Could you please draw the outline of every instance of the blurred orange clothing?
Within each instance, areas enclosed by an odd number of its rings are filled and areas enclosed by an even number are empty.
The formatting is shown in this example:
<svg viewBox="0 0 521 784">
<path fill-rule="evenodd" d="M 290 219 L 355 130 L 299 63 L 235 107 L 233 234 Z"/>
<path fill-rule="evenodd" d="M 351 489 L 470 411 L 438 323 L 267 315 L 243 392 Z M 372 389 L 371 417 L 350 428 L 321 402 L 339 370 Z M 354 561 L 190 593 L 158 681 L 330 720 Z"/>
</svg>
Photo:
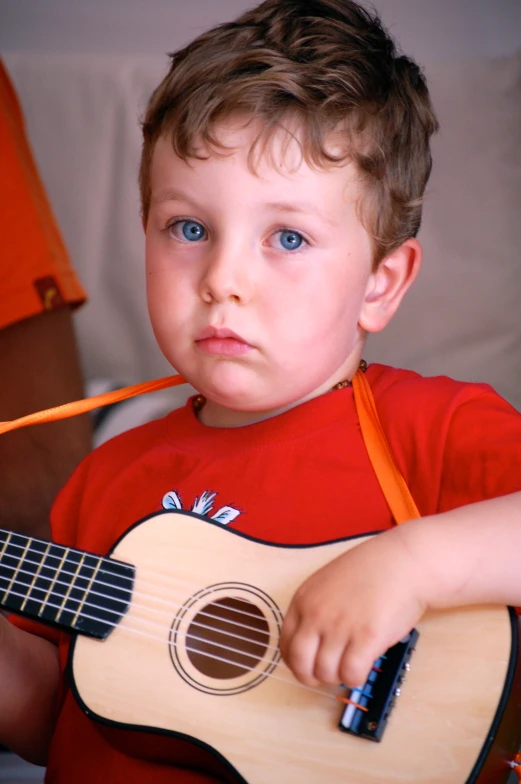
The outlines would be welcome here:
<svg viewBox="0 0 521 784">
<path fill-rule="evenodd" d="M 76 306 L 85 301 L 85 294 L 72 267 L 33 158 L 26 135 L 22 111 L 8 73 L 0 60 L 0 303 L 0 328 L 4 327 L 45 311 L 59 309 L 67 305 Z"/>
</svg>

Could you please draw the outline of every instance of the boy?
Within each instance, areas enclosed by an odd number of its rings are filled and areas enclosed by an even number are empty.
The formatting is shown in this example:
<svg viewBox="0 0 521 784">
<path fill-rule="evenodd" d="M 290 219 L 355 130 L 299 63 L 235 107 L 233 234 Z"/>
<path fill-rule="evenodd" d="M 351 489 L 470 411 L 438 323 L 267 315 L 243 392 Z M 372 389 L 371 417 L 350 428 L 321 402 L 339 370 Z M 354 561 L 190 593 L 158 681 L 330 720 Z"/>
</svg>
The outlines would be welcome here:
<svg viewBox="0 0 521 784">
<path fill-rule="evenodd" d="M 398 56 L 378 20 L 349 0 L 269 0 L 232 23 L 209 31 L 173 57 L 171 70 L 152 97 L 145 117 L 141 182 L 149 312 L 158 343 L 171 363 L 200 393 L 184 408 L 104 444 L 82 464 L 57 500 L 51 520 L 56 541 L 104 554 L 133 523 L 163 508 L 192 510 L 258 539 L 291 545 L 310 544 L 383 531 L 316 572 L 297 591 L 285 619 L 280 646 L 287 664 L 302 684 L 362 684 L 375 659 L 410 630 L 427 610 L 484 602 L 521 605 L 516 553 L 521 543 L 520 494 L 521 417 L 487 387 L 434 379 L 382 366 L 368 367 L 366 376 L 394 456 L 425 519 L 395 527 L 361 438 L 350 382 L 360 366 L 365 334 L 384 329 L 419 270 L 422 252 L 417 240 L 422 196 L 430 170 L 429 139 L 437 125 L 422 75 L 410 60 Z M 0 716 L 0 740 L 32 760 L 48 760 L 48 782 L 145 781 L 209 782 L 212 775 L 139 760 L 113 749 L 76 704 L 62 674 L 68 646 L 66 635 L 31 636 L 7 623 L 2 623 L 2 682 L 11 684 Z"/>
</svg>

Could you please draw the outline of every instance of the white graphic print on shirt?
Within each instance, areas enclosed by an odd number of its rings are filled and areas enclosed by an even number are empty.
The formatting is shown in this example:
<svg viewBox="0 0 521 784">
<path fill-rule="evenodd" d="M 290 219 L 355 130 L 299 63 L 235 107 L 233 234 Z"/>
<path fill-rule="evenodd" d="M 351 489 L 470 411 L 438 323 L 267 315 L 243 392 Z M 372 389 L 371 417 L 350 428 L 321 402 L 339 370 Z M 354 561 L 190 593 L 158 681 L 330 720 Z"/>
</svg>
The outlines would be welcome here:
<svg viewBox="0 0 521 784">
<path fill-rule="evenodd" d="M 211 519 L 224 525 L 228 524 L 234 520 L 241 514 L 241 510 L 228 506 L 223 506 L 214 514 L 209 514 L 213 508 L 217 493 L 212 491 L 204 491 L 200 497 L 196 497 L 194 503 L 192 504 L 191 511 L 204 516 L 210 516 Z M 167 492 L 163 497 L 162 502 L 163 509 L 174 509 L 183 510 L 183 506 L 180 494 L 176 491 Z"/>
</svg>

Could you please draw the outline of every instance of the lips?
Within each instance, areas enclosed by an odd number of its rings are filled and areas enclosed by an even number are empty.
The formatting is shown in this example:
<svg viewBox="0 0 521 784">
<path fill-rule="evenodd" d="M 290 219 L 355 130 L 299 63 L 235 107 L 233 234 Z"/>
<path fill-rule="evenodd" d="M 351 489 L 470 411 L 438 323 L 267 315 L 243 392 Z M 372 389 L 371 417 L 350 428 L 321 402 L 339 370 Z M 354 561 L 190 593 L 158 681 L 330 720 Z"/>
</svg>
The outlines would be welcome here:
<svg viewBox="0 0 521 784">
<path fill-rule="evenodd" d="M 241 336 L 229 329 L 225 328 L 217 328 L 209 326 L 202 330 L 196 338 L 197 343 L 198 341 L 216 338 L 219 339 L 232 339 L 244 343 L 248 343 Z"/>
<path fill-rule="evenodd" d="M 248 343 L 238 334 L 227 328 L 217 328 L 208 326 L 199 333 L 196 338 L 196 344 L 205 353 L 215 356 L 234 357 L 240 356 L 251 350 L 252 346 Z"/>
</svg>

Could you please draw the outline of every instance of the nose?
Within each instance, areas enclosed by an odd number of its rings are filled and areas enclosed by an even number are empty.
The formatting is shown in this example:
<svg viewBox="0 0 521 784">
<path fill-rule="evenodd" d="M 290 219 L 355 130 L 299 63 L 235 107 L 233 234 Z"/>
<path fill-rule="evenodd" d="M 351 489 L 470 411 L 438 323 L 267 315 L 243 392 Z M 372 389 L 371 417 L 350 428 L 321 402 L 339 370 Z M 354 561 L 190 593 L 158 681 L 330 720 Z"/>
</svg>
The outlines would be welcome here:
<svg viewBox="0 0 521 784">
<path fill-rule="evenodd" d="M 253 292 L 253 285 L 250 255 L 243 246 L 237 243 L 232 244 L 223 242 L 215 245 L 208 255 L 206 268 L 201 281 L 201 298 L 208 303 L 216 303 L 233 302 L 237 304 L 244 304 L 250 300 Z"/>
</svg>

